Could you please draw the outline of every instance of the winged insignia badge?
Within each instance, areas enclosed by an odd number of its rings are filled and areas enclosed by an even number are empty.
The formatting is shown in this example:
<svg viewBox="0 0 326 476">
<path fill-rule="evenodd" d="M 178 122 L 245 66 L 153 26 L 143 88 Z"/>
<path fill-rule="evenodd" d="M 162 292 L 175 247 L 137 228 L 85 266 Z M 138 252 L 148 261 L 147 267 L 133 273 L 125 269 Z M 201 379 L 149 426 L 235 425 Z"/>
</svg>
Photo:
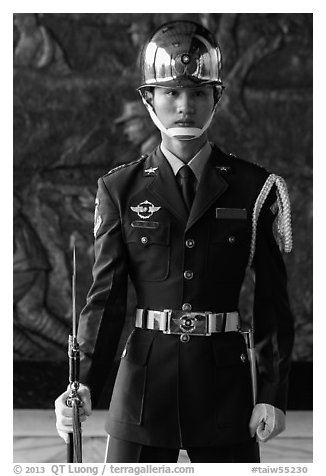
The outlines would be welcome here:
<svg viewBox="0 0 326 476">
<path fill-rule="evenodd" d="M 140 218 L 147 219 L 151 217 L 154 213 L 158 211 L 161 207 L 154 206 L 151 202 L 150 202 L 146 200 L 134 207 L 132 206 L 130 207 L 133 212 L 137 213 L 137 214 Z"/>
</svg>

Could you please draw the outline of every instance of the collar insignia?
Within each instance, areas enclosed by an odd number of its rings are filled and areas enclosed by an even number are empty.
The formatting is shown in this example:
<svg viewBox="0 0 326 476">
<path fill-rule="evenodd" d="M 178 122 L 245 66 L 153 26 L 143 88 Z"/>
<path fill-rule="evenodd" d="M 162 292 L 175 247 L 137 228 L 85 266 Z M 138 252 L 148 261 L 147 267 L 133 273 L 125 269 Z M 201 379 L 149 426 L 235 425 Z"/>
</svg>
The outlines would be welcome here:
<svg viewBox="0 0 326 476">
<path fill-rule="evenodd" d="M 149 168 L 144 170 L 144 172 L 146 175 L 147 176 L 152 176 L 156 174 L 156 170 L 158 170 L 158 167 L 151 167 Z"/>
<path fill-rule="evenodd" d="M 147 219 L 151 217 L 154 213 L 158 211 L 161 207 L 154 206 L 151 202 L 150 202 L 146 200 L 137 205 L 136 207 L 131 206 L 130 209 L 137 214 L 140 218 Z"/>
<path fill-rule="evenodd" d="M 223 175 L 227 175 L 231 173 L 232 173 L 232 167 L 228 166 L 216 166 L 216 169 L 219 174 Z"/>
</svg>

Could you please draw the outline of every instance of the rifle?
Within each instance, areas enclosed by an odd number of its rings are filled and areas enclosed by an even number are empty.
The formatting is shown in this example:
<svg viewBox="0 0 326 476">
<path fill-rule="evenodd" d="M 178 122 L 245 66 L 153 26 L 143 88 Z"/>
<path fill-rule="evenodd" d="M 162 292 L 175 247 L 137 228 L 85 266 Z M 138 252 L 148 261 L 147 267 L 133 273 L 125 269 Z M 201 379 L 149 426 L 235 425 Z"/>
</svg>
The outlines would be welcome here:
<svg viewBox="0 0 326 476">
<path fill-rule="evenodd" d="M 79 345 L 77 339 L 76 299 L 76 248 L 74 243 L 73 245 L 73 263 L 72 286 L 72 335 L 69 335 L 68 342 L 69 374 L 70 395 L 67 400 L 67 405 L 73 409 L 73 432 L 69 434 L 69 441 L 67 445 L 67 462 L 71 462 L 82 463 L 82 450 L 81 427 L 79 412 L 79 407 L 83 404 L 78 394 L 79 384 L 79 368 L 80 364 Z"/>
</svg>

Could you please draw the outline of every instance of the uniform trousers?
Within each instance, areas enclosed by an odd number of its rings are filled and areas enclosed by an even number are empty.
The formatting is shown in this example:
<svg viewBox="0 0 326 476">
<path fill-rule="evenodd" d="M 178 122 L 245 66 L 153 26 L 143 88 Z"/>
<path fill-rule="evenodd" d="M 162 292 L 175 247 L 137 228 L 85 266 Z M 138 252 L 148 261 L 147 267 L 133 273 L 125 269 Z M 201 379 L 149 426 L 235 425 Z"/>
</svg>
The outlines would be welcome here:
<svg viewBox="0 0 326 476">
<path fill-rule="evenodd" d="M 106 462 L 113 463 L 177 463 L 180 449 L 174 448 L 164 448 L 144 445 L 111 437 L 109 436 L 106 453 Z M 243 443 L 231 445 L 224 445 L 204 447 L 190 447 L 186 449 L 189 458 L 192 463 L 259 463 L 260 459 L 259 446 L 255 439 Z"/>
</svg>

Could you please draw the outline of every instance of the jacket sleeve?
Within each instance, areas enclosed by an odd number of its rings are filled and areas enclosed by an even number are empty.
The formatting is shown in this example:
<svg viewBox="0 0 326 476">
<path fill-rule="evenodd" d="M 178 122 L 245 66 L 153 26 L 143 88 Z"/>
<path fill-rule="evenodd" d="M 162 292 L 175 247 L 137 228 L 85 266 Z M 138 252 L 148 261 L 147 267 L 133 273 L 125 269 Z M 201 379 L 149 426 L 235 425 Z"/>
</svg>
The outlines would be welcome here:
<svg viewBox="0 0 326 476">
<path fill-rule="evenodd" d="M 257 403 L 267 403 L 279 408 L 285 412 L 287 403 L 288 376 L 290 369 L 290 364 L 294 338 L 294 329 L 293 318 L 290 307 L 287 289 L 287 275 L 283 259 L 273 232 L 273 224 L 275 216 L 271 210 L 271 205 L 275 202 L 276 196 L 273 188 L 263 207 L 258 220 L 256 248 L 253 264 L 255 276 L 254 321 L 258 376 L 258 388 Z"/>
<path fill-rule="evenodd" d="M 93 269 L 93 282 L 87 297 L 87 302 L 80 316 L 78 330 L 78 341 L 80 346 L 81 366 L 80 381 L 90 387 L 93 405 L 96 405 L 104 386 L 106 380 L 111 370 L 125 319 L 126 307 L 127 279 L 127 256 L 122 237 L 120 214 L 110 195 L 102 178 L 98 182 L 98 188 L 96 200 L 94 235 L 95 239 L 94 247 L 95 259 Z"/>
</svg>

